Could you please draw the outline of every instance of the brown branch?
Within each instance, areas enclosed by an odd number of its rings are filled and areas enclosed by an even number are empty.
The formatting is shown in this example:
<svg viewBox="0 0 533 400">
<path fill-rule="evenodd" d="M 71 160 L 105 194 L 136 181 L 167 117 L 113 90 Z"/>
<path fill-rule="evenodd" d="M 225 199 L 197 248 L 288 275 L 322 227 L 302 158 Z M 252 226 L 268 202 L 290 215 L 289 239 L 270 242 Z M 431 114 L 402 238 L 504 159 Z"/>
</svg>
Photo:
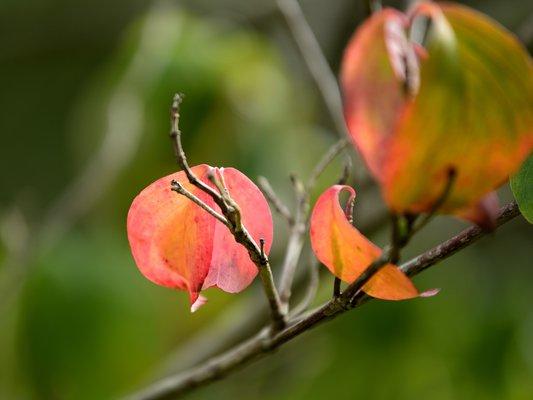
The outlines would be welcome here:
<svg viewBox="0 0 533 400">
<path fill-rule="evenodd" d="M 221 355 L 213 358 L 193 369 L 157 382 L 148 388 L 129 397 L 130 400 L 153 400 L 174 399 L 194 389 L 226 376 L 240 367 L 267 354 L 289 341 L 323 322 L 330 320 L 347 311 L 366 303 L 370 298 L 365 295 L 359 296 L 358 302 L 352 302 L 344 295 L 339 299 L 332 299 L 313 311 L 303 316 L 290 321 L 287 327 L 273 336 L 268 336 L 268 331 L 264 329 L 250 339 Z M 419 273 L 454 254 L 458 251 L 472 244 L 488 233 L 473 225 L 450 239 L 403 264 L 399 267 L 409 275 L 413 276 Z M 517 204 L 513 202 L 501 208 L 497 222 L 497 228 L 520 214 Z M 358 280 L 359 284 L 353 283 L 353 288 L 362 287 L 362 280 Z"/>
<path fill-rule="evenodd" d="M 263 310 L 260 293 L 254 293 L 249 297 L 231 305 L 220 315 L 194 334 L 187 342 L 155 368 L 155 378 L 160 378 L 194 366 L 204 361 L 214 354 L 218 354 L 231 346 L 241 342 L 257 332 L 264 323 L 267 309 Z M 310 254 L 310 260 L 307 264 L 309 272 L 306 274 L 296 272 L 293 284 L 298 289 L 302 289 L 304 293 L 300 302 L 291 308 L 289 316 L 294 319 L 306 312 L 314 299 L 318 290 L 319 282 L 319 266 L 315 256 Z M 370 236 L 388 221 L 388 215 L 384 213 L 378 216 L 365 213 L 359 221 L 359 228 L 366 236 Z M 309 279 L 304 282 L 304 277 L 308 273 Z"/>
</svg>

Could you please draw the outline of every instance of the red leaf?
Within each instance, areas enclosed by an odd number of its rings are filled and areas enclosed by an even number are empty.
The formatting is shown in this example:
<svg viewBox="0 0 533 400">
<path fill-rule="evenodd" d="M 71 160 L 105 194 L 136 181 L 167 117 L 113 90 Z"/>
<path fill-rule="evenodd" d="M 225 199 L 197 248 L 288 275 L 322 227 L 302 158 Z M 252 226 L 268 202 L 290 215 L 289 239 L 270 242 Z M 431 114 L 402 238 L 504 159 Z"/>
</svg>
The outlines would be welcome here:
<svg viewBox="0 0 533 400">
<path fill-rule="evenodd" d="M 128 237 L 133 256 L 141 272 L 150 280 L 159 285 L 188 291 L 193 308 L 197 308 L 195 303 L 201 290 L 214 286 L 231 293 L 242 291 L 251 283 L 258 271 L 245 249 L 236 242 L 226 226 L 188 199 L 170 190 L 170 181 L 176 180 L 210 207 L 220 212 L 219 208 L 210 197 L 188 182 L 184 172 L 178 172 L 157 180 L 142 191 L 134 200 L 129 210 L 127 222 Z M 273 230 L 272 219 L 268 205 L 260 190 L 244 175 L 233 168 L 217 169 L 224 177 L 230 195 L 240 206 L 243 223 L 256 242 L 261 238 L 265 240 L 265 252 L 269 252 L 271 246 Z M 211 185 L 207 178 L 207 172 L 213 168 L 204 164 L 191 168 L 197 177 L 204 182 Z"/>
<path fill-rule="evenodd" d="M 311 236 L 311 244 L 316 257 L 336 276 L 346 282 L 351 283 L 375 260 L 380 256 L 382 251 L 357 230 L 348 220 L 339 203 L 339 194 L 344 190 L 350 192 L 349 205 L 355 197 L 355 190 L 349 186 L 335 185 L 326 190 L 318 199 L 312 212 L 310 232 Z M 394 265 L 388 264 L 379 271 L 363 288 L 366 293 L 374 297 L 390 300 L 399 300 L 417 297 L 419 292 L 408 277 Z"/>
<path fill-rule="evenodd" d="M 389 9 L 376 13 L 360 27 L 348 45 L 343 59 L 341 76 L 346 120 L 352 140 L 361 152 L 371 171 L 380 184 L 384 198 L 391 209 L 399 213 L 418 213 L 430 211 L 446 185 L 450 168 L 456 170 L 456 178 L 447 199 L 439 211 L 461 215 L 480 221 L 479 208 L 476 216 L 464 210 L 475 208 L 482 198 L 503 183 L 520 165 L 533 148 L 532 113 L 533 87 L 530 58 L 525 50 L 509 32 L 490 19 L 466 7 L 451 4 L 443 5 L 426 2 L 418 5 L 410 15 L 410 20 L 422 15 L 432 19 L 424 53 L 407 39 L 409 24 L 405 15 Z"/>
</svg>

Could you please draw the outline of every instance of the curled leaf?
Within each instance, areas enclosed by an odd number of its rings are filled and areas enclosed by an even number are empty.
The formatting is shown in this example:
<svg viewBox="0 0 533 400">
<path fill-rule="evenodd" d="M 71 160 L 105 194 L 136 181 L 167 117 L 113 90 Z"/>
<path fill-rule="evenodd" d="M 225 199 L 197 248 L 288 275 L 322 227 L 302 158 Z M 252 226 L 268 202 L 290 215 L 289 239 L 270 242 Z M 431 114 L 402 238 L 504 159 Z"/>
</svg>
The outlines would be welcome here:
<svg viewBox="0 0 533 400">
<path fill-rule="evenodd" d="M 159 179 L 148 186 L 135 198 L 128 213 L 127 224 L 128 237 L 135 262 L 143 275 L 150 280 L 159 285 L 188 291 L 193 311 L 206 302 L 199 295 L 200 291 L 209 287 L 215 286 L 227 292 L 233 293 L 241 291 L 251 283 L 258 271 L 244 247 L 238 244 L 225 225 L 187 198 L 171 191 L 170 183 L 173 179 L 181 183 L 186 189 L 216 211 L 221 211 L 211 198 L 199 189 L 188 182 L 185 173 L 181 171 Z M 264 247 L 266 254 L 270 250 L 273 232 L 272 218 L 267 202 L 257 186 L 238 170 L 231 168 L 219 168 L 219 173 L 223 174 L 227 188 L 232 198 L 239 204 L 244 225 L 255 240 L 264 239 L 265 243 Z M 212 185 L 207 178 L 208 172 L 214 168 L 207 165 L 199 165 L 192 168 L 196 176 L 205 183 Z"/>
<path fill-rule="evenodd" d="M 312 213 L 310 231 L 312 248 L 316 256 L 335 276 L 348 283 L 355 281 L 373 261 L 381 255 L 381 249 L 375 245 L 357 230 L 349 221 L 339 202 L 339 195 L 344 189 L 350 193 L 349 205 L 355 197 L 355 190 L 349 186 L 335 185 L 326 190 L 318 199 Z M 373 297 L 390 300 L 400 300 L 416 297 L 420 294 L 410 279 L 395 265 L 387 264 L 362 288 L 365 292 Z"/>
<path fill-rule="evenodd" d="M 479 221 L 480 214 L 464 211 L 475 209 L 484 196 L 494 190 L 516 171 L 533 147 L 532 115 L 533 87 L 530 58 L 525 50 L 511 34 L 492 20 L 464 6 L 423 2 L 414 8 L 408 18 L 400 12 L 388 9 L 376 13 L 360 27 L 348 45 L 343 59 L 341 75 L 345 117 L 353 143 L 357 146 L 380 185 L 385 199 L 391 209 L 399 213 L 417 213 L 430 211 L 446 186 L 450 168 L 456 171 L 456 179 L 440 211 L 459 215 Z M 421 16 L 428 17 L 430 24 L 423 52 L 420 46 L 409 41 L 410 22 Z"/>
</svg>

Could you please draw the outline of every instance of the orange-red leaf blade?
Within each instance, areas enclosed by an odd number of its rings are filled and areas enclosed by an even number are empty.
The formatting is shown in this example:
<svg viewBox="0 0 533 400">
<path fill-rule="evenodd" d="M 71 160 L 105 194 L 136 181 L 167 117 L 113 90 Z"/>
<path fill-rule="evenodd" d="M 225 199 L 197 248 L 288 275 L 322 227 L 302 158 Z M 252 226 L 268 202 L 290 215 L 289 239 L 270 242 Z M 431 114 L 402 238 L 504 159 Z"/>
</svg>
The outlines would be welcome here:
<svg viewBox="0 0 533 400">
<path fill-rule="evenodd" d="M 454 185 L 440 211 L 465 216 L 465 210 L 475 208 L 483 197 L 501 185 L 520 165 L 533 148 L 533 77 L 529 55 L 516 38 L 492 20 L 464 6 L 423 2 L 411 14 L 411 19 L 422 14 L 432 20 L 425 51 L 407 40 L 404 30 L 408 27 L 403 14 L 387 9 L 375 14 L 360 27 L 349 43 L 343 59 L 341 76 L 345 115 L 351 137 L 379 182 L 386 202 L 396 212 L 429 212 L 444 190 L 451 167 L 456 173 Z M 413 52 L 419 61 L 414 63 Z"/>
<path fill-rule="evenodd" d="M 456 172 L 456 178 L 452 189 L 441 211 L 453 213 L 476 204 L 484 196 L 502 184 L 519 166 L 533 146 L 532 114 L 533 86 L 531 63 L 526 51 L 510 33 L 490 19 L 464 6 L 423 3 L 418 12 L 429 16 L 432 21 L 427 47 L 428 56 L 420 62 L 421 81 L 420 90 L 412 102 L 407 103 L 390 144 L 382 178 L 385 198 L 395 211 L 426 212 L 440 195 L 446 184 L 448 169 L 453 168 Z"/>
<path fill-rule="evenodd" d="M 186 198 L 171 191 L 170 184 L 173 179 L 181 183 L 185 188 L 208 204 L 213 206 L 213 201 L 206 195 L 188 182 L 184 172 L 178 172 L 159 179 L 148 186 L 135 198 L 128 213 L 127 224 L 128 237 L 133 256 L 138 267 L 145 277 L 159 285 L 189 291 L 191 304 L 196 301 L 208 272 L 213 248 L 213 240 L 216 220 L 210 215 Z M 206 181 L 207 172 L 210 167 L 205 164 L 191 168 L 201 180 Z"/>
<path fill-rule="evenodd" d="M 375 274 L 363 288 L 363 289 L 368 295 L 385 300 L 403 300 L 418 297 L 419 293 L 417 289 L 411 280 L 396 266 L 391 264 L 387 264 L 376 274 Z"/>
<path fill-rule="evenodd" d="M 128 237 L 133 256 L 141 272 L 154 283 L 165 286 L 188 291 L 193 311 L 206 302 L 199 296 L 200 290 L 213 286 L 232 293 L 241 291 L 249 285 L 257 274 L 257 268 L 250 259 L 248 254 L 241 244 L 237 243 L 227 227 L 189 199 L 171 191 L 170 184 L 172 180 L 178 181 L 188 190 L 212 208 L 219 212 L 221 211 L 210 197 L 188 182 L 184 172 L 178 172 L 157 180 L 146 188 L 135 198 L 129 211 L 127 223 Z M 240 207 L 243 222 L 256 242 L 261 238 L 265 240 L 265 252 L 271 248 L 273 227 L 271 214 L 266 200 L 256 186 L 243 174 L 233 168 L 218 169 L 224 176 L 228 191 Z M 213 168 L 204 164 L 191 168 L 196 176 L 205 183 L 211 185 L 207 177 Z"/>
</svg>

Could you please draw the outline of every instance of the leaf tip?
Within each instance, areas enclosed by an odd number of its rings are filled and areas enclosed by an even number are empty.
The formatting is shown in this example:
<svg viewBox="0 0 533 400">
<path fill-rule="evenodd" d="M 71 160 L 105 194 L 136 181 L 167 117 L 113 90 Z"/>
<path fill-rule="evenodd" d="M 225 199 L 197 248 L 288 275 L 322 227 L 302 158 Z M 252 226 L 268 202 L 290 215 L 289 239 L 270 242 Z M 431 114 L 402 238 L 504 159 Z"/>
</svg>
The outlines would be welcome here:
<svg viewBox="0 0 533 400">
<path fill-rule="evenodd" d="M 419 294 L 419 297 L 424 298 L 432 297 L 435 296 L 440 293 L 441 289 L 439 288 L 432 288 L 434 289 L 430 289 Z"/>
<path fill-rule="evenodd" d="M 196 294 L 197 297 L 195 301 L 191 304 L 190 311 L 192 313 L 194 313 L 199 310 L 202 306 L 206 304 L 208 300 L 207 298 L 201 295 Z M 192 296 L 191 294 L 191 298 L 192 300 Z"/>
</svg>

